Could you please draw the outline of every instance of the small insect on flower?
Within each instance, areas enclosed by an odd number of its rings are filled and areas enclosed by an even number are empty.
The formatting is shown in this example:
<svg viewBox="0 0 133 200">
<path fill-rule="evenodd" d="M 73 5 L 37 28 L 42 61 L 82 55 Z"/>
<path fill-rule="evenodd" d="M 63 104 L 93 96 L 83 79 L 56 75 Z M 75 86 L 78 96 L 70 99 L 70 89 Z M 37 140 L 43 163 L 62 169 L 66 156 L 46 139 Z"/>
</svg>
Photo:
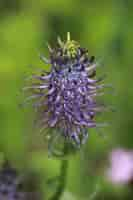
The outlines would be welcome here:
<svg viewBox="0 0 133 200">
<path fill-rule="evenodd" d="M 31 79 L 31 85 L 23 89 L 26 90 L 31 91 L 31 96 L 27 98 L 36 100 L 33 105 L 36 109 L 39 116 L 38 120 L 42 127 L 41 131 L 46 131 L 46 129 L 50 129 L 49 139 L 50 137 L 50 142 L 61 136 L 69 143 L 77 147 L 86 142 L 88 135 L 89 128 L 97 127 L 102 124 L 97 124 L 95 120 L 95 116 L 97 112 L 102 112 L 103 107 L 98 104 L 96 100 L 96 95 L 101 95 L 104 93 L 101 91 L 104 87 L 104 84 L 98 84 L 102 79 L 95 79 L 97 63 L 95 63 L 95 56 L 89 56 L 87 49 L 83 48 L 75 41 L 70 39 L 70 33 L 67 33 L 67 42 L 63 42 L 59 37 L 56 48 L 49 47 L 50 56 L 48 60 L 45 57 L 41 56 L 41 58 L 45 63 L 50 65 L 51 68 L 49 72 L 42 70 L 42 73 L 38 75 L 33 75 Z"/>
</svg>

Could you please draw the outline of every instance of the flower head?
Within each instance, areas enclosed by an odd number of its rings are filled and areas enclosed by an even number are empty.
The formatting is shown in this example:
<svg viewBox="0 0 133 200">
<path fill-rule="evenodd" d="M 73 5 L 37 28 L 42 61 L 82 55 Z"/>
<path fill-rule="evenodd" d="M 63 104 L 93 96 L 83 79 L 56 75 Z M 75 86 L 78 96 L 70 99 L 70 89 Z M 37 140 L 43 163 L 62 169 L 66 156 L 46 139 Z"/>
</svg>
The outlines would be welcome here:
<svg viewBox="0 0 133 200">
<path fill-rule="evenodd" d="M 41 199 L 41 191 L 40 191 L 38 186 L 39 186 L 38 182 L 39 178 L 38 178 L 37 174 L 30 172 L 26 173 L 23 171 L 25 173 L 21 174 L 17 169 L 12 167 L 8 161 L 4 161 L 2 168 L 0 170 L 0 200 L 37 200 Z"/>
<path fill-rule="evenodd" d="M 0 171 L 0 199 L 15 200 L 23 200 L 24 198 L 24 194 L 21 190 L 21 187 L 20 189 L 22 182 L 20 181 L 22 181 L 16 170 L 17 169 L 12 168 L 9 164 L 8 162 L 5 162 L 2 169 Z"/>
<path fill-rule="evenodd" d="M 110 167 L 107 172 L 107 176 L 110 181 L 115 184 L 125 184 L 131 182 L 133 179 L 133 152 L 123 149 L 115 149 L 117 150 L 113 150 L 110 155 Z"/>
<path fill-rule="evenodd" d="M 44 72 L 41 74 L 32 76 L 32 82 L 31 86 L 23 88 L 26 90 L 29 89 L 32 91 L 32 95 L 29 99 L 33 98 L 37 99 L 34 105 L 37 109 L 41 122 L 43 128 L 49 128 L 49 129 L 57 132 L 57 135 L 61 135 L 72 143 L 79 147 L 82 144 L 86 141 L 88 134 L 88 129 L 91 128 L 96 127 L 97 125 L 95 118 L 96 113 L 102 111 L 102 107 L 98 105 L 96 100 L 96 96 L 102 94 L 102 93 L 97 92 L 105 86 L 103 84 L 99 85 L 100 79 L 93 79 L 96 75 L 96 69 L 97 65 L 94 60 L 95 60 L 94 56 L 89 56 L 88 50 L 80 46 L 77 42 L 70 39 L 70 34 L 68 33 L 66 42 L 63 42 L 59 37 L 58 40 L 57 47 L 53 49 L 49 47 L 50 54 L 50 58 L 41 57 L 44 62 L 50 65 L 51 68 L 49 72 L 42 71 Z"/>
</svg>

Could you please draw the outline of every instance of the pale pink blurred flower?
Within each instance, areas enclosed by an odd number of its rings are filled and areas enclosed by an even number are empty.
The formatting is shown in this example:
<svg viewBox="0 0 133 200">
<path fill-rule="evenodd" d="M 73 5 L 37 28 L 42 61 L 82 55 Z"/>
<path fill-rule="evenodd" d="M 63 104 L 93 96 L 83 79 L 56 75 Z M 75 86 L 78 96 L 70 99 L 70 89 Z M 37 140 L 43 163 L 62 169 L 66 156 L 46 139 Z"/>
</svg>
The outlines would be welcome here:
<svg viewBox="0 0 133 200">
<path fill-rule="evenodd" d="M 128 183 L 133 180 L 133 151 L 129 151 L 122 149 L 115 149 L 117 150 L 113 150 L 110 155 L 110 167 L 107 172 L 107 176 L 109 180 L 110 181 L 115 184 L 124 184 Z"/>
</svg>

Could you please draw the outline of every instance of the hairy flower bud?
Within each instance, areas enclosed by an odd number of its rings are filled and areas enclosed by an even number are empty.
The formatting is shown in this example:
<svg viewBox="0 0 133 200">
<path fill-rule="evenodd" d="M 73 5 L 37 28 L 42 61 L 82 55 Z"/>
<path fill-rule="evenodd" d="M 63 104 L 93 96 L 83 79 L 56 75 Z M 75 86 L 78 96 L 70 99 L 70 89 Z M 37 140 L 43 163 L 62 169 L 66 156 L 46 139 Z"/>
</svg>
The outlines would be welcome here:
<svg viewBox="0 0 133 200">
<path fill-rule="evenodd" d="M 78 147 L 82 144 L 86 142 L 87 137 L 89 128 L 92 128 L 98 126 L 95 120 L 96 113 L 102 111 L 102 106 L 99 106 L 96 100 L 96 96 L 102 94 L 101 89 L 104 88 L 104 85 L 99 83 L 102 79 L 95 79 L 97 65 L 94 56 L 89 56 L 88 50 L 81 47 L 77 42 L 70 39 L 70 34 L 68 33 L 66 42 L 61 41 L 59 37 L 57 47 L 53 49 L 49 47 L 50 54 L 50 58 L 41 57 L 44 62 L 50 65 L 51 68 L 49 72 L 42 71 L 44 72 L 41 74 L 32 76 L 32 84 L 29 86 L 24 88 L 24 90 L 31 90 L 32 96 L 28 98 L 31 99 L 36 98 L 36 102 L 34 104 L 37 110 L 43 130 L 47 128 L 56 132 L 58 136 L 62 136 L 68 141 Z M 52 133 L 51 133 L 50 137 L 54 137 Z"/>
</svg>

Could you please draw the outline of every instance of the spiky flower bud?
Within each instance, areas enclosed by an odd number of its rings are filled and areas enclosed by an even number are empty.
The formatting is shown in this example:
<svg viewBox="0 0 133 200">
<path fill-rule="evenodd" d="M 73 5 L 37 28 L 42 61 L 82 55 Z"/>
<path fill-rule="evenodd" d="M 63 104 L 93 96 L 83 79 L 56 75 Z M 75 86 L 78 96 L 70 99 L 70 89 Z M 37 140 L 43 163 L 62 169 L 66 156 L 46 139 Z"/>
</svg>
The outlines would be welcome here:
<svg viewBox="0 0 133 200">
<path fill-rule="evenodd" d="M 31 99 L 36 98 L 35 106 L 40 117 L 42 127 L 43 127 L 44 132 L 46 128 L 56 131 L 58 135 L 61 135 L 73 144 L 74 144 L 78 147 L 86 141 L 88 134 L 88 130 L 98 125 L 95 120 L 96 113 L 102 111 L 101 107 L 97 104 L 96 97 L 99 93 L 99 89 L 101 89 L 105 86 L 103 84 L 99 85 L 99 81 L 102 79 L 94 79 L 96 73 L 96 69 L 97 65 L 94 60 L 95 60 L 94 56 L 89 56 L 87 49 L 81 47 L 77 42 L 70 39 L 70 34 L 68 33 L 66 42 L 62 42 L 59 37 L 57 47 L 53 49 L 49 47 L 50 54 L 50 58 L 41 57 L 44 62 L 50 65 L 51 68 L 49 73 L 43 70 L 42 74 L 32 76 L 32 84 L 29 86 L 24 88 L 24 90 L 31 90 L 32 96 L 28 98 Z M 50 137 L 52 137 L 52 132 Z"/>
</svg>

